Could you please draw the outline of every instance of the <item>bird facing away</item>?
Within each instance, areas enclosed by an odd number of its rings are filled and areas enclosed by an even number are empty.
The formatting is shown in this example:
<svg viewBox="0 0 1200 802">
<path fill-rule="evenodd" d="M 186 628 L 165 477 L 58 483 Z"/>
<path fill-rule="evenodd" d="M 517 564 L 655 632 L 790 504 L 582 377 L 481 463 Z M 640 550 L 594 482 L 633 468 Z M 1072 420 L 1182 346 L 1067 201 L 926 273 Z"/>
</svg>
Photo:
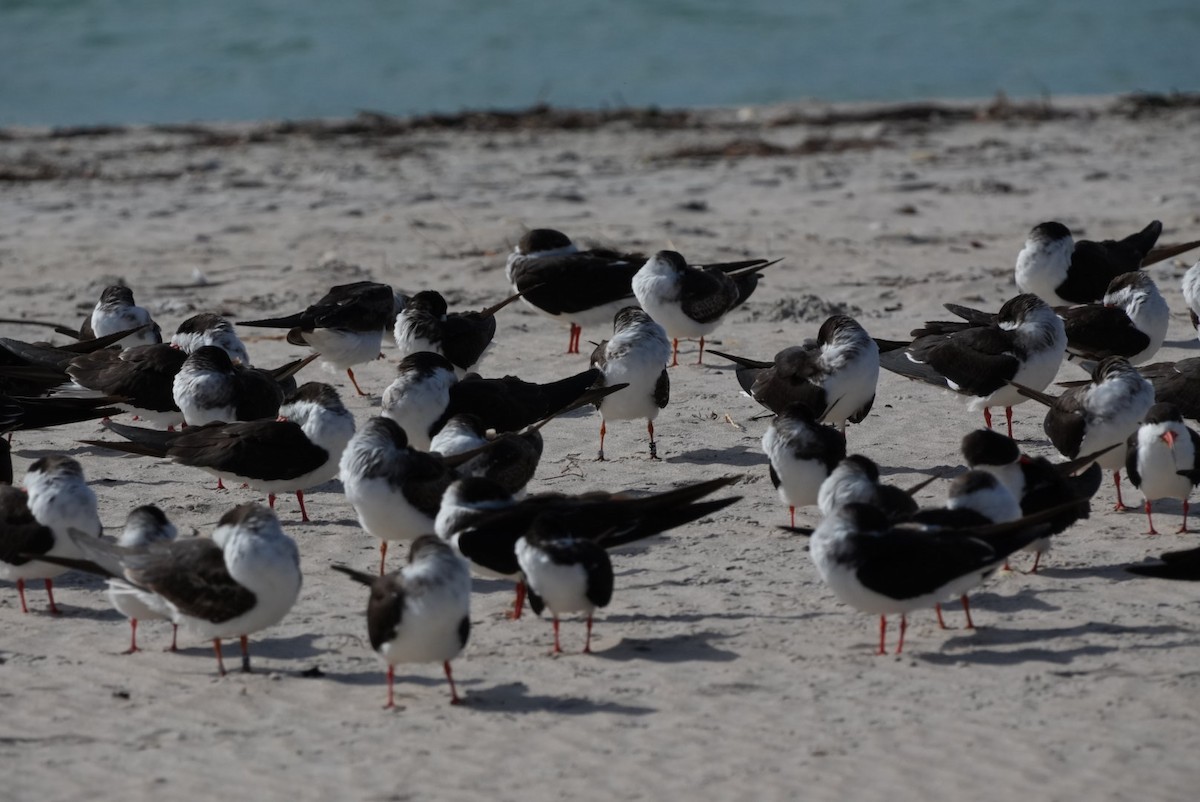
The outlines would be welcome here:
<svg viewBox="0 0 1200 802">
<path fill-rule="evenodd" d="M 599 460 L 604 460 L 604 443 L 608 420 L 646 419 L 649 439 L 650 459 L 658 459 L 653 422 L 669 401 L 670 387 L 667 364 L 671 351 L 671 345 L 663 328 L 644 311 L 636 307 L 626 307 L 616 314 L 613 323 L 613 336 L 597 345 L 591 356 L 590 365 L 601 372 L 595 386 L 610 386 L 620 383 L 629 384 L 624 389 L 600 399 L 596 404 L 601 416 Z"/>
<path fill-rule="evenodd" d="M 745 392 L 770 411 L 779 412 L 795 402 L 803 403 L 814 411 L 820 422 L 835 424 L 844 435 L 847 422 L 862 423 L 874 403 L 880 364 L 879 348 L 863 327 L 850 316 L 836 315 L 828 318 L 819 329 L 817 339 L 779 351 L 772 362 L 758 361 L 710 350 L 714 354 L 737 363 L 736 377 Z"/>
<path fill-rule="evenodd" d="M 451 705 L 460 703 L 449 662 L 459 655 L 468 642 L 470 627 L 469 611 L 471 580 L 466 562 L 447 544 L 432 535 L 425 535 L 414 540 L 409 550 L 408 563 L 401 570 L 377 577 L 340 565 L 330 566 L 371 589 L 366 612 L 368 633 L 372 647 L 387 664 L 387 708 L 394 707 L 394 668 L 398 663 L 441 662 L 451 690 Z"/>
</svg>

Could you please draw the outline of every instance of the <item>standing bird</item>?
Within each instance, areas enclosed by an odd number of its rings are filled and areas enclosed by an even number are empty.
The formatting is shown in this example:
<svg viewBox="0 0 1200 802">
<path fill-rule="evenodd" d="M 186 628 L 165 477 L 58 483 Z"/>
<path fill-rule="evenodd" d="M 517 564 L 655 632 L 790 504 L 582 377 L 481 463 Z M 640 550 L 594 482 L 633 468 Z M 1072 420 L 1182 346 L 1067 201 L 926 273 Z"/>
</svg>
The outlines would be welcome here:
<svg viewBox="0 0 1200 802">
<path fill-rule="evenodd" d="M 1169 307 L 1149 275 L 1139 270 L 1116 277 L 1110 284 L 1101 304 L 1073 306 L 1058 311 L 1064 322 L 1069 357 L 1095 361 L 1108 356 L 1123 356 L 1135 365 L 1146 361 L 1156 354 L 1166 337 L 1170 314 Z"/>
<path fill-rule="evenodd" d="M 1188 308 L 1188 314 L 1193 329 L 1200 337 L 1200 261 L 1197 261 L 1184 275 L 1182 283 L 1182 293 Z"/>
<path fill-rule="evenodd" d="M 778 351 L 772 362 L 763 362 L 710 350 L 714 354 L 737 364 L 736 376 L 744 391 L 760 404 L 774 412 L 779 412 L 794 403 L 801 402 L 813 410 L 820 422 L 835 424 L 844 435 L 847 420 L 860 424 L 873 406 L 880 365 L 879 347 L 859 323 L 847 315 L 835 315 L 828 318 L 821 326 L 816 340 Z"/>
<path fill-rule="evenodd" d="M 358 385 L 352 367 L 379 358 L 384 330 L 392 325 L 396 302 L 393 289 L 388 285 L 366 281 L 332 287 L 328 293 L 304 311 L 286 317 L 242 322 L 243 326 L 289 329 L 287 341 L 294 345 L 307 345 L 319 354 L 323 360 L 337 370 L 345 370 L 359 395 L 367 395 Z"/>
<path fill-rule="evenodd" d="M 896 614 L 901 616 L 897 655 L 902 651 L 907 624 L 906 612 L 927 608 L 947 599 L 961 596 L 992 574 L 1008 555 L 1042 535 L 1046 531 L 1035 516 L 1001 524 L 963 528 L 890 523 L 881 509 L 852 502 L 824 518 L 812 534 L 809 554 L 821 577 L 839 600 L 863 612 L 880 616 L 880 639 L 877 654 L 886 654 L 886 616 Z"/>
<path fill-rule="evenodd" d="M 1113 471 L 1117 497 L 1116 510 L 1127 509 L 1123 503 L 1120 487 L 1120 469 L 1125 466 L 1127 438 L 1134 433 L 1154 402 L 1154 387 L 1123 357 L 1108 357 L 1095 366 L 1090 384 L 1070 389 L 1057 398 L 1014 382 L 1014 386 L 1020 393 L 1049 407 L 1042 425 L 1051 442 L 1062 455 L 1072 460 L 1082 455 L 1102 452 L 1096 459 L 1102 468 Z"/>
<path fill-rule="evenodd" d="M 26 498 L 15 488 L 0 488 L 5 500 L 3 506 L 4 534 L 0 546 L 0 578 L 16 581 L 23 612 L 28 612 L 24 590 L 26 579 L 43 579 L 48 596 L 50 613 L 59 614 L 53 595 L 53 578 L 68 570 L 61 565 L 50 562 L 48 558 L 81 556 L 70 536 L 71 529 L 98 537 L 102 530 L 95 493 L 87 486 L 81 465 L 70 457 L 54 455 L 38 459 L 30 466 L 24 478 Z"/>
<path fill-rule="evenodd" d="M 913 330 L 911 343 L 886 343 L 887 349 L 880 356 L 881 367 L 904 376 L 950 390 L 968 402 L 969 409 L 983 410 L 987 428 L 992 427 L 991 406 L 1004 406 L 1010 438 L 1012 434 L 1012 407 L 1025 399 L 1010 383 L 1014 382 L 1041 391 L 1054 379 L 1065 354 L 1067 341 L 1063 322 L 1047 304 L 1031 294 L 1023 294 L 1006 301 L 992 322 L 928 323 L 924 328 Z"/>
<path fill-rule="evenodd" d="M 784 504 L 789 506 L 792 524 L 795 525 L 795 507 L 817 504 L 822 484 L 846 456 L 845 436 L 832 427 L 820 425 L 806 404 L 793 404 L 774 418 L 762 438 L 762 448 L 768 458 L 770 479 Z"/>
<path fill-rule="evenodd" d="M 674 251 L 659 251 L 644 264 L 634 277 L 632 283 L 634 293 L 640 305 L 673 339 L 672 366 L 677 365 L 678 339 L 683 338 L 700 338 L 697 365 L 702 363 L 705 337 L 718 327 L 727 313 L 747 299 L 756 287 L 762 271 L 778 261 L 755 260 L 728 271 L 719 266 L 690 266 L 682 255 Z"/>
<path fill-rule="evenodd" d="M 1105 293 L 1111 281 L 1119 275 L 1139 269 L 1155 244 L 1162 230 L 1161 222 L 1154 220 L 1141 231 L 1118 241 L 1109 240 L 1098 242 L 1086 240 L 1074 241 L 1069 229 L 1059 222 L 1047 222 L 1034 226 L 1017 258 L 1015 270 L 1016 282 L 1022 292 L 1034 294 L 1048 303 L 1055 305 L 1089 303 L 1099 300 Z"/>
<path fill-rule="evenodd" d="M 210 539 L 201 537 L 153 542 L 134 548 L 123 548 L 74 531 L 71 536 L 85 560 L 52 558 L 64 565 L 122 581 L 165 600 L 173 622 L 189 633 L 212 641 L 220 676 L 226 675 L 220 640 L 239 637 L 243 672 L 251 672 L 248 636 L 280 622 L 296 602 L 302 582 L 298 549 L 293 539 L 283 532 L 274 513 L 265 506 L 250 503 L 236 507 L 222 516 Z"/>
<path fill-rule="evenodd" d="M 590 365 L 601 372 L 596 384 L 605 387 L 626 382 L 627 387 L 599 400 L 596 404 L 601 416 L 599 460 L 604 460 L 604 444 L 607 420 L 646 419 L 649 438 L 650 459 L 658 460 L 653 422 L 669 400 L 670 386 L 666 362 L 671 353 L 671 345 L 663 328 L 644 311 L 636 307 L 626 307 L 617 313 L 613 321 L 613 336 L 597 345 L 591 356 Z"/>
<path fill-rule="evenodd" d="M 113 285 L 105 288 L 91 314 L 80 327 L 80 338 L 85 340 L 102 337 L 144 326 L 148 326 L 120 340 L 118 344 L 122 347 L 162 343 L 161 328 L 153 320 L 149 312 L 135 303 L 132 290 L 122 285 Z"/>
<path fill-rule="evenodd" d="M 1150 408 L 1138 430 L 1129 436 L 1125 466 L 1130 481 L 1143 492 L 1145 500 L 1144 505 L 1149 524 L 1148 534 L 1156 534 L 1151 513 L 1153 501 L 1162 498 L 1174 498 L 1182 501 L 1183 519 L 1178 533 L 1187 533 L 1188 498 L 1193 489 L 1200 481 L 1200 434 L 1185 425 L 1178 409 L 1168 403 L 1158 403 Z"/>
<path fill-rule="evenodd" d="M 139 620 L 171 620 L 171 610 L 169 604 L 157 594 L 135 586 L 120 578 L 109 578 L 107 595 L 114 608 L 129 619 L 131 630 L 130 648 L 124 653 L 131 654 L 139 651 L 136 638 Z M 177 536 L 177 529 L 157 506 L 148 505 L 136 508 L 129 513 L 123 530 L 117 541 L 118 547 L 134 550 L 141 549 L 153 543 L 163 543 L 175 540 Z M 173 623 L 173 636 L 169 651 L 176 651 L 178 625 Z"/>
<path fill-rule="evenodd" d="M 612 599 L 614 584 L 612 564 L 607 551 L 592 540 L 574 536 L 561 530 L 553 517 L 547 515 L 537 518 L 531 528 L 516 542 L 516 557 L 526 581 L 531 609 L 539 616 L 546 607 L 552 612 L 554 635 L 554 654 L 562 653 L 559 634 L 559 616 L 565 613 L 580 612 L 586 614 L 587 635 L 583 652 L 590 653 L 594 609 L 606 607 Z"/>
<path fill-rule="evenodd" d="M 471 580 L 466 562 L 448 545 L 432 535 L 423 535 L 413 542 L 408 555 L 408 564 L 399 571 L 377 577 L 340 565 L 330 566 L 372 589 L 366 610 L 368 634 L 372 647 L 387 664 L 387 708 L 394 707 L 394 666 L 399 663 L 422 662 L 441 662 L 451 689 L 451 704 L 460 704 L 449 662 L 459 655 L 467 643 L 470 631 L 469 609 Z"/>
<path fill-rule="evenodd" d="M 202 469 L 221 480 L 244 484 L 268 494 L 268 502 L 273 509 L 276 493 L 287 492 L 296 494 L 304 523 L 308 521 L 303 492 L 337 477 L 341 455 L 354 433 L 354 418 L 331 385 L 311 382 L 303 385 L 279 407 L 280 419 L 207 424 L 177 432 L 165 432 L 111 423 L 107 427 L 132 442 L 82 440 L 87 444 L 144 456 L 168 458 L 177 463 Z"/>
<path fill-rule="evenodd" d="M 423 291 L 415 294 L 397 316 L 393 331 L 400 358 L 419 352 L 432 352 L 440 354 L 451 362 L 460 376 L 477 364 L 492 343 L 496 329 L 495 314 L 522 296 L 517 294 L 478 312 L 450 312 L 443 296 L 435 291 Z"/>
<path fill-rule="evenodd" d="M 628 306 L 633 299 L 632 278 L 646 261 L 645 255 L 638 253 L 627 254 L 603 248 L 581 250 L 564 234 L 554 229 L 533 229 L 524 234 L 507 260 L 506 275 L 515 292 L 520 293 L 525 303 L 551 318 L 564 320 L 570 324 L 568 354 L 578 353 L 582 327 L 607 324 L 620 309 Z"/>
<path fill-rule="evenodd" d="M 485 577 L 511 579 L 517 583 L 517 596 L 512 617 L 519 619 L 525 594 L 525 583 L 516 552 L 516 543 L 542 515 L 552 516 L 559 530 L 597 543 L 607 549 L 630 543 L 710 515 L 737 501 L 739 497 L 700 501 L 706 496 L 738 480 L 737 476 L 704 481 L 645 496 L 596 492 L 573 496 L 558 494 L 539 494 L 517 501 L 502 487 L 487 478 L 469 478 L 454 482 L 446 491 L 435 523 L 435 532 L 448 541 Z"/>
<path fill-rule="evenodd" d="M 340 474 L 346 498 L 354 506 L 361 528 L 380 541 L 380 575 L 384 574 L 388 542 L 398 540 L 412 542 L 422 535 L 432 533 L 443 494 L 455 477 L 443 457 L 410 447 L 405 430 L 393 420 L 379 416 L 367 420 L 350 441 L 341 457 Z"/>
</svg>

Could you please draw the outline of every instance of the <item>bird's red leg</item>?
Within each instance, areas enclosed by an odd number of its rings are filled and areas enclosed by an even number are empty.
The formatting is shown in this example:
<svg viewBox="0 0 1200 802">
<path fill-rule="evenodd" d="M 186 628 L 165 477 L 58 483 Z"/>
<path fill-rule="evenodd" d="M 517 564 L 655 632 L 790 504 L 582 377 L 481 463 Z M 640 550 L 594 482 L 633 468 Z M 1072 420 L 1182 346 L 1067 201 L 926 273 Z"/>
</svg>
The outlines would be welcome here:
<svg viewBox="0 0 1200 802">
<path fill-rule="evenodd" d="M 985 407 L 983 411 L 984 412 L 985 424 L 987 429 L 992 429 L 992 417 L 990 412 L 990 408 Z"/>
<path fill-rule="evenodd" d="M 941 629 L 948 629 L 944 621 L 942 609 L 940 603 L 935 603 L 935 610 L 940 630 Z"/>
<path fill-rule="evenodd" d="M 1121 491 L 1120 471 L 1118 470 L 1113 472 L 1117 498 L 1116 506 L 1114 507 L 1114 511 L 1123 511 L 1129 509 L 1123 502 Z"/>
<path fill-rule="evenodd" d="M 657 449 L 654 437 L 654 431 L 653 422 L 648 420 L 647 423 L 647 428 L 649 436 L 650 458 L 652 460 L 658 460 Z"/>
<path fill-rule="evenodd" d="M 698 365 L 703 363 L 703 357 L 705 342 L 704 336 L 701 336 L 699 342 L 699 353 L 697 363 Z"/>
<path fill-rule="evenodd" d="M 25 586 L 24 579 L 18 578 L 16 583 L 21 605 L 22 613 L 28 613 L 28 609 L 25 596 Z"/>
<path fill-rule="evenodd" d="M 555 614 L 553 618 L 554 642 L 554 648 L 551 654 L 558 654 L 562 653 L 559 637 L 559 632 L 560 622 Z"/>
<path fill-rule="evenodd" d="M 383 576 L 385 572 L 385 561 L 388 548 L 388 542 L 385 540 L 381 540 L 380 551 L 380 576 Z"/>
<path fill-rule="evenodd" d="M 900 630 L 900 635 L 898 645 L 895 653 L 898 655 L 902 652 L 907 625 L 906 620 L 906 614 L 902 613 L 901 615 Z"/>
<path fill-rule="evenodd" d="M 451 670 L 450 662 L 448 660 L 443 663 L 445 673 L 450 685 L 452 694 L 451 703 L 453 705 L 460 704 L 461 700 L 457 694 L 455 685 Z"/>
<path fill-rule="evenodd" d="M 224 676 L 226 675 L 226 671 L 223 662 L 221 643 L 219 638 L 213 638 L 213 646 L 218 663 L 219 675 Z"/>
<path fill-rule="evenodd" d="M 1012 406 L 1005 407 L 1005 411 L 1008 433 L 1009 438 L 1014 440 L 1013 435 L 1012 419 L 1013 415 Z"/>
<path fill-rule="evenodd" d="M 794 529 L 795 525 L 795 506 L 789 506 L 791 525 Z"/>
<path fill-rule="evenodd" d="M 674 367 L 678 365 L 677 357 L 678 353 L 678 339 L 673 337 L 673 346 L 672 361 L 668 367 Z"/>
<path fill-rule="evenodd" d="M 384 709 L 395 708 L 394 697 L 394 665 L 389 664 L 387 671 L 387 702 L 384 707 Z"/>
<path fill-rule="evenodd" d="M 604 450 L 604 443 L 606 432 L 606 423 L 602 417 L 602 421 L 600 429 L 600 446 L 597 461 L 605 461 Z"/>
<path fill-rule="evenodd" d="M 297 499 L 302 513 L 302 522 L 306 523 L 310 521 L 305 508 L 303 491 L 302 490 L 295 493 Z"/>
<path fill-rule="evenodd" d="M 268 499 L 269 507 L 273 510 L 275 506 L 276 496 L 274 493 L 268 493 Z"/>
<path fill-rule="evenodd" d="M 1153 523 L 1151 511 L 1152 509 L 1152 503 L 1148 498 L 1145 501 L 1144 507 L 1149 524 L 1149 530 L 1144 534 L 1151 535 L 1155 535 L 1159 534 L 1155 529 Z"/>
<path fill-rule="evenodd" d="M 1036 574 L 1038 570 L 1040 563 L 1040 559 L 1043 552 L 1037 551 L 1035 554 L 1035 561 L 1029 572 L 1031 574 Z"/>
<path fill-rule="evenodd" d="M 1187 518 L 1189 510 L 1189 504 L 1186 498 L 1183 502 L 1183 518 L 1181 527 L 1177 530 L 1177 534 L 1188 533 L 1187 522 Z"/>
<path fill-rule="evenodd" d="M 167 429 L 167 432 L 172 432 L 172 434 L 175 430 L 175 427 L 172 425 L 168 425 Z"/>
<path fill-rule="evenodd" d="M 526 587 L 523 580 L 519 580 L 516 585 L 516 594 L 513 609 L 507 613 L 507 617 L 511 620 L 516 620 L 521 618 L 526 594 Z"/>
<path fill-rule="evenodd" d="M 131 632 L 131 647 L 122 654 L 132 654 L 139 651 L 136 641 L 137 619 L 135 618 L 130 618 Z"/>
<path fill-rule="evenodd" d="M 961 597 L 961 601 L 966 617 L 966 628 L 971 629 L 975 628 L 971 615 L 968 597 L 965 593 Z"/>
<path fill-rule="evenodd" d="M 218 483 L 215 489 L 219 491 L 227 489 L 223 484 L 223 479 L 220 477 L 218 477 Z"/>
<path fill-rule="evenodd" d="M 583 653 L 591 654 L 590 642 L 592 633 L 593 621 L 593 614 L 589 612 L 586 622 L 586 635 L 585 648 L 583 649 Z"/>
<path fill-rule="evenodd" d="M 166 651 L 173 652 L 177 652 L 177 635 L 178 625 L 173 623 L 172 625 L 173 629 L 172 641 L 170 647 Z"/>
<path fill-rule="evenodd" d="M 367 394 L 358 385 L 356 380 L 352 369 L 348 368 L 347 373 L 355 389 L 360 396 L 366 396 Z"/>
<path fill-rule="evenodd" d="M 44 582 L 46 591 L 48 595 L 50 612 L 54 615 L 58 615 L 62 613 L 56 606 L 53 593 L 53 580 L 48 578 L 44 580 Z"/>
<path fill-rule="evenodd" d="M 879 633 L 880 637 L 879 648 L 877 652 L 878 655 L 884 655 L 887 653 L 885 648 L 886 628 L 886 616 L 880 615 L 880 622 Z"/>
<path fill-rule="evenodd" d="M 244 634 L 240 636 L 240 645 L 242 656 L 242 671 L 245 673 L 251 673 L 251 663 L 248 645 L 248 636 Z"/>
</svg>

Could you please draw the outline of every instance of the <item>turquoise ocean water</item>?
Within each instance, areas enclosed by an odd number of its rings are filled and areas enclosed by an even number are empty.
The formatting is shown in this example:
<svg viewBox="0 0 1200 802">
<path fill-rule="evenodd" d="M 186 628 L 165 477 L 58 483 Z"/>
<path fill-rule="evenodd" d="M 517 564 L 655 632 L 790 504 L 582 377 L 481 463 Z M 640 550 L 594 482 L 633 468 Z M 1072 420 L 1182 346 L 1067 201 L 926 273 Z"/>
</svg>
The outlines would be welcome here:
<svg viewBox="0 0 1200 802">
<path fill-rule="evenodd" d="M 1087 3 L 1023 0 L 585 0 L 556 2 L 456 0 L 0 0 L 0 124 L 82 124 L 348 116 L 361 108 L 403 114 L 482 108 L 518 108 L 541 102 L 575 107 L 720 105 L 798 100 L 896 100 L 923 97 L 985 97 L 1002 90 L 1013 96 L 1200 90 L 1200 0 L 1091 0 Z"/>
</svg>

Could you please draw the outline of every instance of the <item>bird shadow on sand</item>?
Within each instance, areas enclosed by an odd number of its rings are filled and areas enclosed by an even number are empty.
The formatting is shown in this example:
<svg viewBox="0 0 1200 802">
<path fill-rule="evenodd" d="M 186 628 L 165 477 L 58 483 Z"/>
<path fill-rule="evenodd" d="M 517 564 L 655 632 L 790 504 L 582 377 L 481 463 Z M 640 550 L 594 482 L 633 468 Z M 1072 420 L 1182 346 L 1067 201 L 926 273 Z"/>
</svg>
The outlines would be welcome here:
<svg viewBox="0 0 1200 802">
<path fill-rule="evenodd" d="M 992 627 L 983 627 L 970 634 L 952 637 L 944 643 L 942 652 L 917 655 L 918 659 L 937 665 L 964 663 L 995 665 L 1012 665 L 1031 662 L 1069 664 L 1078 657 L 1095 656 L 1135 647 L 1130 645 L 1115 646 L 1094 644 L 1079 645 L 1061 649 L 1054 649 L 1030 644 L 1087 636 L 1158 636 L 1191 633 L 1187 630 L 1171 625 L 1133 627 L 1097 622 L 1090 622 L 1073 626 L 1030 629 L 1012 629 Z M 1020 647 L 1009 650 L 1007 646 Z"/>
<path fill-rule="evenodd" d="M 712 465 L 716 464 L 740 467 L 753 467 L 765 465 L 767 460 L 764 454 L 759 449 L 751 449 L 745 446 L 736 446 L 728 449 L 708 448 L 699 448 L 673 455 L 664 459 L 668 463 L 681 463 L 705 465 Z"/>
<path fill-rule="evenodd" d="M 467 707 L 486 712 L 509 713 L 530 713 L 545 712 L 566 715 L 581 715 L 597 713 L 608 713 L 633 716 L 645 715 L 657 712 L 654 708 L 624 704 L 613 701 L 601 701 L 579 696 L 532 695 L 524 682 L 512 682 L 473 691 L 463 699 Z"/>
<path fill-rule="evenodd" d="M 948 480 L 965 470 L 962 465 L 944 465 L 928 466 L 919 468 L 904 466 L 887 466 L 879 465 L 879 472 L 881 477 L 916 474 Z M 898 480 L 896 484 L 901 487 L 906 487 L 917 482 L 906 483 Z"/>
<path fill-rule="evenodd" d="M 80 619 L 98 621 L 123 621 L 127 620 L 124 615 L 112 608 L 98 608 L 78 607 L 60 604 L 63 618 Z"/>
<path fill-rule="evenodd" d="M 1200 340 L 1195 337 L 1181 340 L 1165 340 L 1161 347 L 1172 347 L 1187 350 L 1195 350 L 1200 348 Z"/>
<path fill-rule="evenodd" d="M 738 653 L 714 646 L 712 642 L 731 637 L 714 631 L 685 633 L 657 638 L 635 638 L 623 637 L 616 645 L 594 652 L 595 658 L 614 662 L 645 661 L 664 663 L 704 662 L 731 662 L 739 657 Z"/>
<path fill-rule="evenodd" d="M 1044 567 L 1039 569 L 1039 574 L 1053 579 L 1073 579 L 1087 577 L 1103 578 L 1118 582 L 1125 582 L 1141 578 L 1125 570 L 1128 563 L 1106 565 L 1071 567 Z"/>
</svg>

